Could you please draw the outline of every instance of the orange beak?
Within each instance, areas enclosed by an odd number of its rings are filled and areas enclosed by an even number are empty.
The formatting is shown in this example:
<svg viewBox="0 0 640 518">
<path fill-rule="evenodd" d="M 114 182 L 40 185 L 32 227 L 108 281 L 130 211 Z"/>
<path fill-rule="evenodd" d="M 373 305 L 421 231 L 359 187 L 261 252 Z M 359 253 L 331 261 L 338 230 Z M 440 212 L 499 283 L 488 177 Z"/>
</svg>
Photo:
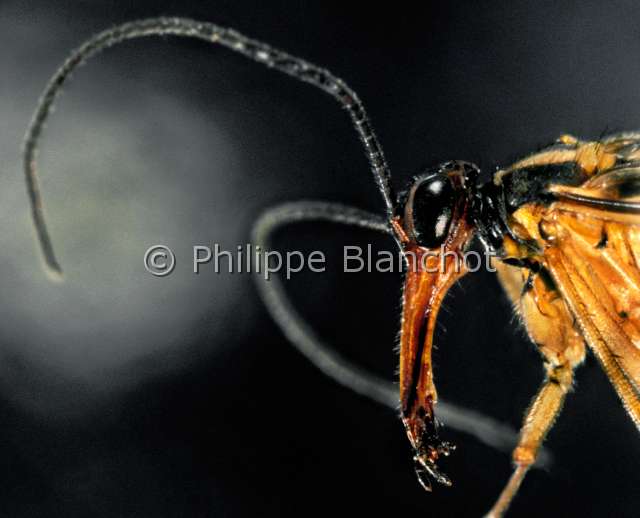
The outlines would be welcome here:
<svg viewBox="0 0 640 518">
<path fill-rule="evenodd" d="M 473 232 L 463 216 L 454 219 L 447 239 L 440 249 L 430 250 L 411 242 L 405 243 L 405 256 L 407 260 L 407 270 L 404 287 L 400 345 L 400 393 L 402 418 L 408 437 L 415 452 L 414 460 L 419 480 L 426 490 L 431 490 L 430 478 L 446 485 L 451 485 L 450 479 L 437 468 L 437 461 L 441 455 L 447 456 L 454 447 L 450 444 L 439 439 L 438 424 L 434 413 L 437 397 L 432 368 L 432 355 L 433 339 L 438 312 L 449 288 L 466 273 L 463 252 Z"/>
</svg>

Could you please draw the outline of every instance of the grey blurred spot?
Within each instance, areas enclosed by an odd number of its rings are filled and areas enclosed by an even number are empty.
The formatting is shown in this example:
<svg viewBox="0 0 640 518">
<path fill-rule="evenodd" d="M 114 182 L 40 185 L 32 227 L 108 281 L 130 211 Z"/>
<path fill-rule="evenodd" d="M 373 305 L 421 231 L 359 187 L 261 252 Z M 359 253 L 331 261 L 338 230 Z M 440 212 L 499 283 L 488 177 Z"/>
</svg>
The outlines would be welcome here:
<svg viewBox="0 0 640 518">
<path fill-rule="evenodd" d="M 191 245 L 217 242 L 230 249 L 247 240 L 243 233 L 245 221 L 234 214 L 234 202 L 241 196 L 243 165 L 237 145 L 221 129 L 233 114 L 220 107 L 215 118 L 184 96 L 169 95 L 158 82 L 132 74 L 132 67 L 148 66 L 158 79 L 180 73 L 154 63 L 128 62 L 126 52 L 121 60 L 108 60 L 108 67 L 93 62 L 82 69 L 63 95 L 45 135 L 40 161 L 47 215 L 66 278 L 64 284 L 52 284 L 43 274 L 31 226 L 20 162 L 21 139 L 44 83 L 70 49 L 64 42 L 71 38 L 73 47 L 89 34 L 53 17 L 27 16 L 12 3 L 0 8 L 0 59 L 6 68 L 0 81 L 0 216 L 2 291 L 0 302 L 0 392 L 27 408 L 52 414 L 81 411 L 83 402 L 179 369 L 222 346 L 226 334 L 239 331 L 222 324 L 243 316 L 243 275 L 216 275 L 207 267 L 199 277 L 191 273 Z M 177 267 L 171 276 L 159 279 L 145 272 L 142 260 L 147 247 L 161 243 L 170 246 L 177 256 Z M 195 351 L 189 348 L 196 323 L 214 335 L 208 351 Z"/>
</svg>

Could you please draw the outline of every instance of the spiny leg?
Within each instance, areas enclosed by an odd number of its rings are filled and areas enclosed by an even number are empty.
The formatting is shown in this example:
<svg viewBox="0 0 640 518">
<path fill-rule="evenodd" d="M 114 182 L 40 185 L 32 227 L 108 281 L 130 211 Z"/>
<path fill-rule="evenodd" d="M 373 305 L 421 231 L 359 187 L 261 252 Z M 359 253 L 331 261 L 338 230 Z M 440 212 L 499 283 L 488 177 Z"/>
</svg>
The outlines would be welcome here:
<svg viewBox="0 0 640 518">
<path fill-rule="evenodd" d="M 561 365 L 546 364 L 547 375 L 538 393 L 533 400 L 525 416 L 518 445 L 513 452 L 513 459 L 515 468 L 508 482 L 486 518 L 495 518 L 503 516 L 517 492 L 527 472 L 535 461 L 543 441 L 562 408 L 567 393 L 571 390 L 573 379 L 573 368 L 568 362 Z"/>
</svg>

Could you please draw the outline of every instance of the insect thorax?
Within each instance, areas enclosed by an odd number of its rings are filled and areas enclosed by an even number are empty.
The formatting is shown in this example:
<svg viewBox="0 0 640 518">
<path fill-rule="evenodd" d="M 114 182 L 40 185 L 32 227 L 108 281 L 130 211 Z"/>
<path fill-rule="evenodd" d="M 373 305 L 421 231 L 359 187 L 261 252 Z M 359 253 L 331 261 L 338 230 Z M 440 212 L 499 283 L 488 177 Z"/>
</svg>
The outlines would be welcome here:
<svg viewBox="0 0 640 518">
<path fill-rule="evenodd" d="M 621 145 L 620 137 L 610 137 L 599 142 L 585 142 L 566 135 L 559 138 L 557 142 L 495 173 L 492 180 L 479 188 L 479 199 L 476 203 L 475 222 L 480 238 L 486 246 L 504 259 L 513 253 L 513 246 L 505 248 L 505 240 L 512 241 L 526 249 L 535 250 L 533 241 L 541 236 L 537 228 L 535 232 L 526 232 L 534 219 L 536 226 L 540 223 L 546 208 L 556 200 L 556 193 L 559 187 L 579 188 L 598 175 L 613 168 L 624 167 L 638 159 L 637 139 L 634 145 Z"/>
</svg>

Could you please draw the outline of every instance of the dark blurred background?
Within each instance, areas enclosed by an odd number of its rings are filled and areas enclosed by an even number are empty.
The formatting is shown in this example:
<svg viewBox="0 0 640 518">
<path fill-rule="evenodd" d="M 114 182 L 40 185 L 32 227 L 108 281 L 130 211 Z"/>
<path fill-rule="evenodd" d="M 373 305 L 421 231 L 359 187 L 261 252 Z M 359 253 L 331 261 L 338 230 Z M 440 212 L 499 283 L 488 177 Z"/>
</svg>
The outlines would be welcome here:
<svg viewBox="0 0 640 518">
<path fill-rule="evenodd" d="M 445 467 L 455 484 L 426 495 L 415 479 L 405 433 L 394 413 L 344 389 L 320 374 L 288 344 L 261 304 L 249 275 L 190 274 L 190 246 L 217 243 L 229 249 L 248 241 L 251 224 L 262 210 L 279 202 L 307 198 L 337 201 L 380 212 L 382 205 L 345 114 L 326 95 L 222 49 L 171 37 L 128 42 L 89 62 L 66 89 L 46 132 L 41 155 L 43 189 L 52 232 L 67 279 L 63 285 L 46 280 L 32 235 L 19 158 L 22 137 L 43 86 L 68 52 L 94 33 L 113 24 L 161 14 L 187 16 L 226 25 L 322 65 L 348 81 L 368 107 L 400 187 L 422 166 L 452 158 L 476 161 L 486 174 L 566 132 L 587 138 L 640 127 L 640 6 L 632 2 L 508 2 L 331 6 L 325 2 L 175 1 L 3 1 L 0 5 L 0 168 L 2 299 L 0 303 L 0 516 L 122 517 L 367 515 L 478 516 L 488 509 L 510 473 L 510 459 L 461 432 L 444 430 L 458 448 Z M 552 469 L 531 472 L 513 506 L 512 516 L 638 516 L 640 438 L 592 356 L 577 373 L 577 385 L 546 444 L 555 456 Z M 437 336 L 436 375 L 441 398 L 481 411 L 516 428 L 543 375 L 538 354 L 526 339 L 492 274 L 469 275 L 448 299 Z M 324 274 L 300 274 L 287 284 L 292 297 L 322 336 L 357 362 L 392 380 L 397 361 L 393 351 L 398 325 L 401 278 L 398 274 L 342 274 L 340 251 L 343 245 L 373 242 L 377 249 L 394 249 L 390 240 L 359 231 L 322 225 L 298 225 L 277 234 L 282 249 L 325 250 L 329 270 Z M 172 246 L 178 258 L 177 270 L 168 278 L 153 278 L 141 267 L 144 250 L 157 242 Z"/>
</svg>

